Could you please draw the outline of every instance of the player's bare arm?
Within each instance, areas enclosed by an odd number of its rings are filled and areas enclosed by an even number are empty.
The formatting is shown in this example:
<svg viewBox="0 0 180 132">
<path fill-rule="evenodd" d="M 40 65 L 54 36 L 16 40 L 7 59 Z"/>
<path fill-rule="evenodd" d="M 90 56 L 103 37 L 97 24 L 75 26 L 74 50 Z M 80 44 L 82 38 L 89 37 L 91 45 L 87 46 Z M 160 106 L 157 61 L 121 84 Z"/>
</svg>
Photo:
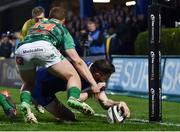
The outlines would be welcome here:
<svg viewBox="0 0 180 132">
<path fill-rule="evenodd" d="M 66 50 L 66 53 L 71 60 L 73 64 L 78 72 L 78 73 L 82 74 L 80 75 L 84 77 L 83 78 L 87 80 L 91 85 L 91 88 L 94 93 L 96 93 L 100 91 L 101 87 L 99 87 L 93 77 L 90 71 L 89 70 L 89 69 L 85 63 L 79 56 L 75 49 L 70 49 Z"/>
<path fill-rule="evenodd" d="M 108 109 L 110 107 L 114 105 L 118 105 L 119 110 L 120 109 L 123 109 L 124 113 L 124 114 L 126 117 L 130 117 L 130 111 L 126 103 L 122 101 L 115 101 L 108 98 L 105 92 L 106 91 L 101 91 L 100 93 L 96 93 L 95 96 L 96 100 L 97 98 L 99 102 L 104 109 Z"/>
<path fill-rule="evenodd" d="M 79 100 L 83 102 L 87 100 L 89 97 L 89 93 L 87 92 L 82 92 L 80 95 L 80 96 Z M 100 82 L 97 84 L 100 89 L 103 89 L 101 88 L 105 87 L 106 83 L 104 82 Z M 92 91 L 91 93 L 93 93 Z M 98 94 L 98 93 L 97 92 L 97 94 Z"/>
</svg>

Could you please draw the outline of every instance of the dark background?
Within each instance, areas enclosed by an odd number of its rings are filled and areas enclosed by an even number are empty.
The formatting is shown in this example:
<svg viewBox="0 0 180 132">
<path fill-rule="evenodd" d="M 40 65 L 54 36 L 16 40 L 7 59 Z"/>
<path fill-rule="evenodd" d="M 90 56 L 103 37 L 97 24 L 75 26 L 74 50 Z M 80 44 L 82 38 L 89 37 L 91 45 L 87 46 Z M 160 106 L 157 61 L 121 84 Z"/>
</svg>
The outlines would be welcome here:
<svg viewBox="0 0 180 132">
<path fill-rule="evenodd" d="M 31 18 L 31 12 L 32 8 L 38 5 L 40 5 L 44 7 L 46 11 L 46 18 L 48 15 L 49 10 L 53 5 L 54 3 L 59 4 L 63 6 L 69 11 L 73 12 L 73 15 L 80 15 L 80 4 L 82 0 L 0 0 L 0 34 L 1 34 L 7 31 L 19 31 L 21 28 L 23 24 L 27 19 Z M 162 25 L 165 27 L 174 27 L 175 20 L 176 21 L 180 21 L 180 14 L 179 16 L 180 10 L 180 0 L 176 0 L 176 4 L 174 6 L 173 2 L 175 2 L 175 0 L 171 0 L 169 4 L 163 0 L 157 0 L 162 4 L 166 4 L 166 7 L 162 7 Z M 107 4 L 93 4 L 92 10 L 92 14 L 98 12 L 98 10 L 105 9 L 113 8 L 113 6 L 118 5 L 120 5 L 125 6 L 125 2 L 129 0 L 111 0 L 111 2 Z M 144 10 L 143 12 L 146 16 L 147 12 L 147 7 L 149 0 L 135 0 L 143 5 L 141 5 L 137 6 L 135 14 L 136 13 L 137 13 L 139 9 Z M 89 1 L 93 1 L 91 0 L 86 0 L 87 5 Z M 141 3 L 145 1 L 147 3 Z M 89 6 L 84 4 L 83 6 Z M 169 7 L 167 9 L 167 6 L 171 6 Z"/>
</svg>

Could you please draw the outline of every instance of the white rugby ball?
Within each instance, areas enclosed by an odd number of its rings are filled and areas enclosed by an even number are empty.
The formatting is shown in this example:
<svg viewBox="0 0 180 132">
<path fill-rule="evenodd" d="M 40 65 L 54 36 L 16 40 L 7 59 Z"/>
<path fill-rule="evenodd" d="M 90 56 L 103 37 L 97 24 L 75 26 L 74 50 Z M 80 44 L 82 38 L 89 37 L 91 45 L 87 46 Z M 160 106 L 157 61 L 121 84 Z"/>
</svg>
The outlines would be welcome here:
<svg viewBox="0 0 180 132">
<path fill-rule="evenodd" d="M 123 114 L 124 112 L 121 110 L 119 110 L 117 105 L 113 105 L 115 106 L 110 107 L 107 112 L 107 121 L 112 124 L 113 123 L 122 123 L 124 121 L 125 117 Z"/>
</svg>

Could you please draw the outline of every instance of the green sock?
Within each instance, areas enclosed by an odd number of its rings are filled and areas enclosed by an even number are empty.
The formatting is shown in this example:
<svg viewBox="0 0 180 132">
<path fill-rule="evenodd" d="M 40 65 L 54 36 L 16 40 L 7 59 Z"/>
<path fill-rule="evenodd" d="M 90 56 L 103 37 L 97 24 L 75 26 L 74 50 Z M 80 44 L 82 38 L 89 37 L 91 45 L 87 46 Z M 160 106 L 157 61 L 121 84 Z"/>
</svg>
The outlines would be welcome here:
<svg viewBox="0 0 180 132">
<path fill-rule="evenodd" d="M 75 87 L 70 87 L 68 90 L 68 98 L 71 97 L 77 98 L 77 100 L 80 96 L 80 91 L 77 87 L 73 86 Z"/>
<path fill-rule="evenodd" d="M 31 94 L 29 91 L 24 91 L 21 93 L 20 100 L 21 98 L 21 102 L 25 102 L 29 104 L 30 105 L 32 105 L 32 101 Z"/>
<path fill-rule="evenodd" d="M 14 108 L 16 108 L 16 106 L 10 97 L 7 97 L 7 100 L 8 104 Z"/>
<path fill-rule="evenodd" d="M 6 97 L 2 94 L 0 94 L 0 104 L 3 108 L 4 112 L 5 111 L 11 108 L 12 108 L 9 104 L 7 100 L 6 101 Z"/>
</svg>

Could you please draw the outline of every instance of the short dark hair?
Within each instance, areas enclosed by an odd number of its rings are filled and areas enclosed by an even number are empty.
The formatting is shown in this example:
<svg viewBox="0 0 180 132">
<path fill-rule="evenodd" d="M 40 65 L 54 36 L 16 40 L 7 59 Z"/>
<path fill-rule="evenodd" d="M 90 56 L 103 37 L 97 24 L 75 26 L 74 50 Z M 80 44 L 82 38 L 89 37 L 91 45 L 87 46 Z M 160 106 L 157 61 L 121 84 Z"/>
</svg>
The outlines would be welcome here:
<svg viewBox="0 0 180 132">
<path fill-rule="evenodd" d="M 40 15 L 45 12 L 43 7 L 39 6 L 38 6 L 32 9 L 32 17 L 34 17 L 34 18 Z"/>
<path fill-rule="evenodd" d="M 65 9 L 61 7 L 53 7 L 50 11 L 49 16 L 49 20 L 50 18 L 54 18 L 60 20 L 66 19 L 65 18 L 65 14 L 66 16 L 65 11 Z"/>
<path fill-rule="evenodd" d="M 107 60 L 101 59 L 102 60 L 98 60 L 93 63 L 91 67 L 91 71 L 94 72 L 101 72 L 103 74 L 108 75 L 106 74 L 111 74 L 115 72 L 115 68 L 114 65 Z"/>
</svg>

